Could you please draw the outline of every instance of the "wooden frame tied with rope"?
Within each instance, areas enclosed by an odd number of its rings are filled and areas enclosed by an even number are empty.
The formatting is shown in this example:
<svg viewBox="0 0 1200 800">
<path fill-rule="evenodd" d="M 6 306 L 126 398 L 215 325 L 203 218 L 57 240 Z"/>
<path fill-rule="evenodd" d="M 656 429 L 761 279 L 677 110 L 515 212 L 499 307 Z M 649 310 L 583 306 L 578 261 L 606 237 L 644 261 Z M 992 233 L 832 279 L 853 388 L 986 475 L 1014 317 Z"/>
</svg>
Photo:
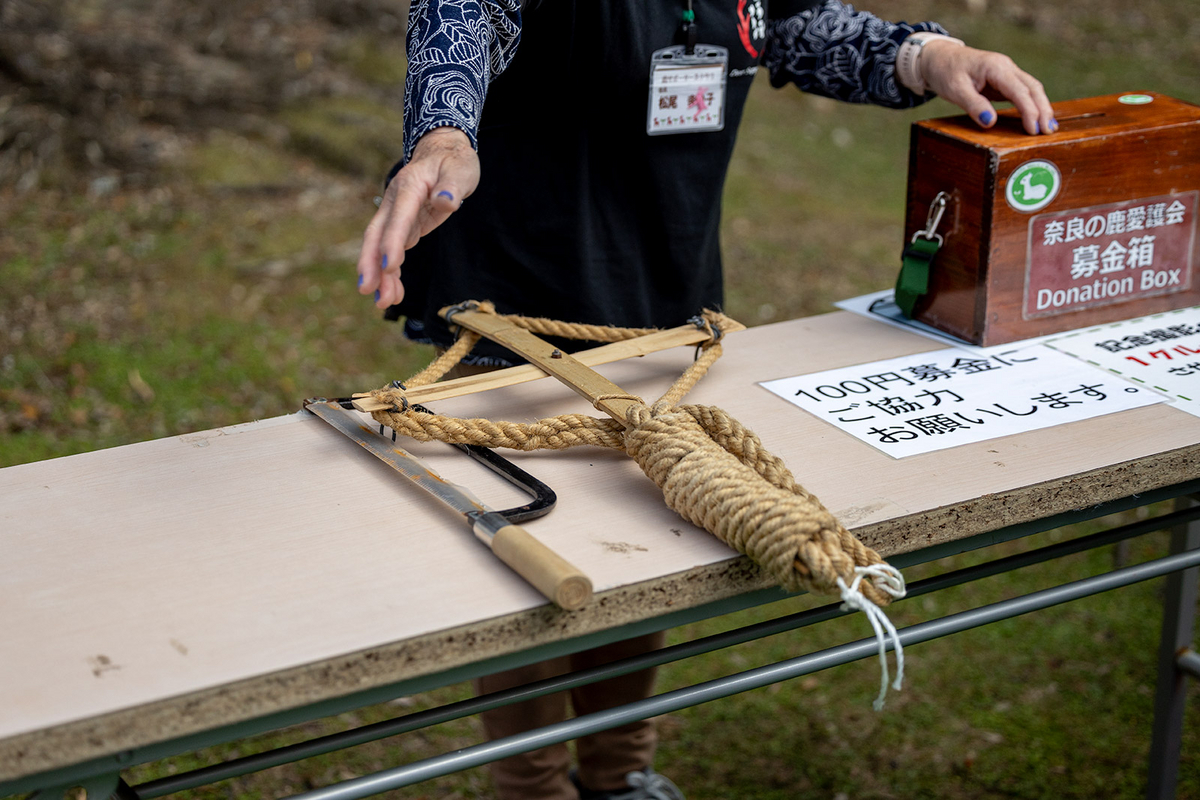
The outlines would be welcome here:
<svg viewBox="0 0 1200 800">
<path fill-rule="evenodd" d="M 627 342 L 688 332 L 687 328 L 665 331 L 584 325 L 497 313 L 491 303 L 470 301 L 440 310 L 441 317 L 460 329 L 458 341 L 413 378 L 355 396 L 354 405 L 394 431 L 414 439 L 529 451 L 589 445 L 625 450 L 661 489 L 670 508 L 762 566 L 785 590 L 846 594 L 849 586 L 877 607 L 903 595 L 903 580 L 875 551 L 861 543 L 811 494 L 798 484 L 782 460 L 767 451 L 753 432 L 718 407 L 680 404 L 683 397 L 721 356 L 723 334 L 745 327 L 719 312 L 707 311 L 692 321 L 690 343 L 699 343 L 698 356 L 660 399 L 652 403 L 627 393 L 582 362 L 602 347 L 572 357 L 539 336 L 607 342 Z M 534 365 L 505 371 L 526 373 L 498 385 L 534 378 L 531 368 L 558 378 L 608 415 L 607 419 L 572 413 L 525 423 L 446 417 L 415 407 L 432 396 L 435 384 L 472 349 L 482 336 L 506 347 Z M 592 356 L 593 364 L 615 359 Z"/>
</svg>

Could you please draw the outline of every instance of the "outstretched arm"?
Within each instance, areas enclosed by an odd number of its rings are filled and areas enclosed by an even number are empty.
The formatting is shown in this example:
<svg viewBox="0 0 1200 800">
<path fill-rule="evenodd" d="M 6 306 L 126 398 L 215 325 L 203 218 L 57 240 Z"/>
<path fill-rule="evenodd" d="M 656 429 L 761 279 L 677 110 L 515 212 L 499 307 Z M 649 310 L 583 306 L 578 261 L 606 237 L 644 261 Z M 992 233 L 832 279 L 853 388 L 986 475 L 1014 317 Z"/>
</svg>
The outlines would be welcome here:
<svg viewBox="0 0 1200 800">
<path fill-rule="evenodd" d="M 456 127 L 438 127 L 423 136 L 417 143 L 410 160 L 389 183 L 378 210 L 366 228 L 357 266 L 360 294 L 376 293 L 375 305 L 384 308 L 399 302 L 405 292 L 399 276 L 405 252 L 416 244 L 419 239 L 443 223 L 477 187 L 480 173 L 478 156 L 466 134 Z"/>
<path fill-rule="evenodd" d="M 488 83 L 509 64 L 520 39 L 520 0 L 413 0 L 410 9 L 407 44 L 408 62 L 405 91 L 404 163 L 390 181 L 378 211 L 366 228 L 357 267 L 360 294 L 375 294 L 376 307 L 385 308 L 400 301 L 404 294 L 399 272 L 407 249 L 445 221 L 477 187 L 480 166 L 475 150 L 480 117 Z"/>
<path fill-rule="evenodd" d="M 983 127 L 991 127 L 997 118 L 989 100 L 1007 99 L 1016 104 L 1028 133 L 1051 133 L 1058 127 L 1042 84 L 1022 70 L 1005 55 L 963 46 L 959 41 L 948 38 L 937 23 L 891 23 L 836 0 L 824 0 L 805 11 L 770 21 L 764 62 L 776 87 L 791 82 L 804 91 L 846 101 L 902 108 L 914 106 L 940 95 L 962 107 Z M 898 69 L 897 59 L 904 48 L 915 58 L 915 71 Z M 923 37 L 929 37 L 920 48 L 913 45 Z"/>
<path fill-rule="evenodd" d="M 852 103 L 866 103 L 894 108 L 910 108 L 928 99 L 919 91 L 913 91 L 898 79 L 896 67 L 897 53 L 902 43 L 915 33 L 945 34 L 945 30 L 935 23 L 925 22 L 913 24 L 888 22 L 837 0 L 824 0 L 800 12 L 769 19 L 763 64 L 769 71 L 772 85 L 779 87 L 792 82 L 802 91 Z"/>
</svg>

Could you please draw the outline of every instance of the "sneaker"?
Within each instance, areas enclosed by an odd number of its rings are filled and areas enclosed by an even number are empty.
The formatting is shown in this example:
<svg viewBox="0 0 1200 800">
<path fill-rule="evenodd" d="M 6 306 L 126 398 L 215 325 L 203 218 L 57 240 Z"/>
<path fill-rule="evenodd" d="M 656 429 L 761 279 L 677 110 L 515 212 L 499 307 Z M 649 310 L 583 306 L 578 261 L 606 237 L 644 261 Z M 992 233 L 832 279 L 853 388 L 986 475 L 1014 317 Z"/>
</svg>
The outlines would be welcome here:
<svg viewBox="0 0 1200 800">
<path fill-rule="evenodd" d="M 648 767 L 645 771 L 633 771 L 625 775 L 627 788 L 605 792 L 588 789 L 581 784 L 575 771 L 571 772 L 570 778 L 579 792 L 581 800 L 685 800 L 681 790 L 669 779 Z"/>
</svg>

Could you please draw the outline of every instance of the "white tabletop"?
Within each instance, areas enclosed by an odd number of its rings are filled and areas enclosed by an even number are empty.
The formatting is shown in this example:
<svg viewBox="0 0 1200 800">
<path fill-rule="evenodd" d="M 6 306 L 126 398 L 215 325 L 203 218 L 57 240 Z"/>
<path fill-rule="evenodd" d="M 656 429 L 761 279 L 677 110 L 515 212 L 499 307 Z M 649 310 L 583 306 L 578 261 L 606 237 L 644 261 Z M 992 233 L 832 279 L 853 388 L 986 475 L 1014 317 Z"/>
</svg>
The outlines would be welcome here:
<svg viewBox="0 0 1200 800">
<path fill-rule="evenodd" d="M 511 459 L 552 486 L 560 499 L 554 512 L 524 527 L 590 575 L 598 595 L 589 607 L 571 614 L 554 608 L 489 553 L 461 519 L 412 487 L 382 463 L 310 414 L 298 414 L 0 470 L 0 762 L 3 780 L 666 613 L 767 585 L 744 560 L 666 507 L 656 486 L 621 452 L 590 449 L 510 455 Z M 1164 404 L 904 459 L 893 459 L 763 390 L 756 382 L 944 347 L 937 343 L 844 312 L 741 331 L 726 338 L 726 354 L 687 399 L 722 406 L 754 431 L 850 529 L 886 556 L 1200 477 L 1200 420 Z M 545 380 L 434 404 L 438 413 L 522 421 L 590 408 L 567 388 Z M 496 507 L 520 505 L 526 497 L 446 445 L 402 442 L 407 448 Z M 693 357 L 688 348 L 599 368 L 622 388 L 650 399 L 661 394 Z"/>
</svg>

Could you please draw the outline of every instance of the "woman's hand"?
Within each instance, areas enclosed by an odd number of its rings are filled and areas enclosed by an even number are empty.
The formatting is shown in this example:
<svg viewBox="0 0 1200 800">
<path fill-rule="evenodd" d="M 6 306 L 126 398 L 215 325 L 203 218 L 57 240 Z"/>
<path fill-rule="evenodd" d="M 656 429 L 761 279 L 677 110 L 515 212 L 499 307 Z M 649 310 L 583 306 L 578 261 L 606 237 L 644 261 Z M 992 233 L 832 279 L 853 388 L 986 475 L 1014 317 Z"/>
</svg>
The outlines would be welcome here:
<svg viewBox="0 0 1200 800">
<path fill-rule="evenodd" d="M 1053 133 L 1059 127 L 1042 83 L 1022 70 L 1007 55 L 963 46 L 951 41 L 931 40 L 924 45 L 918 64 L 928 87 L 942 97 L 960 106 L 983 128 L 989 128 L 996 123 L 996 113 L 989 100 L 1007 100 L 1012 102 L 1021 116 L 1025 130 L 1028 134 Z"/>
<path fill-rule="evenodd" d="M 415 245 L 419 239 L 442 224 L 477 187 L 480 174 L 479 159 L 465 133 L 454 127 L 442 127 L 428 131 L 417 143 L 410 161 L 391 179 L 378 210 L 366 228 L 357 266 L 360 295 L 375 294 L 375 306 L 382 309 L 399 302 L 405 293 L 399 275 L 405 251 Z"/>
</svg>

